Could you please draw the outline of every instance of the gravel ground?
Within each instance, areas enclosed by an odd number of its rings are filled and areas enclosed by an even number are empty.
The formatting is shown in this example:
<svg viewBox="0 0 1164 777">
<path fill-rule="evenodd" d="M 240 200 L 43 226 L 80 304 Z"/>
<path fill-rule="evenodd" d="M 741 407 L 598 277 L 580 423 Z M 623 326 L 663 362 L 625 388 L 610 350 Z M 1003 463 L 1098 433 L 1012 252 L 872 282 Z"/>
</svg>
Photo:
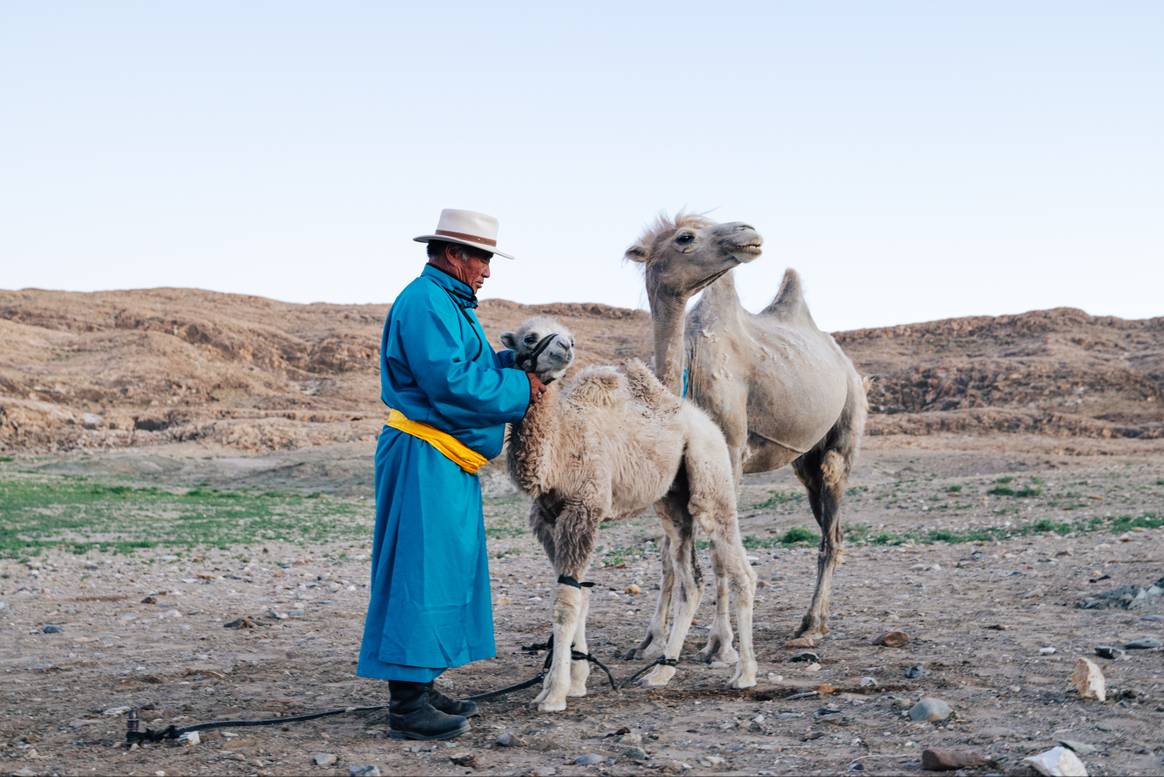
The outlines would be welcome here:
<svg viewBox="0 0 1164 777">
<path fill-rule="evenodd" d="M 760 580 L 755 619 L 760 684 L 744 693 L 725 688 L 731 670 L 691 661 L 706 636 L 713 605 L 708 588 L 676 677 L 667 689 L 610 691 L 595 671 L 586 698 L 572 699 L 566 713 L 541 714 L 528 706 L 532 689 L 486 705 L 469 734 L 449 744 L 405 744 L 384 738 L 385 724 L 374 715 L 352 715 L 282 727 L 206 732 L 198 745 L 124 747 L 126 708 L 136 708 L 151 727 L 230 717 L 257 717 L 387 701 L 385 687 L 352 674 L 367 595 L 367 544 L 348 540 L 307 547 L 271 543 L 214 550 L 140 550 L 127 554 L 47 552 L 30 559 L 0 561 L 0 698 L 0 772 L 27 774 L 347 774 L 355 767 L 374 764 L 383 774 L 882 773 L 919 772 L 923 748 L 972 749 L 995 763 L 970 772 L 1026 773 L 1020 761 L 1067 738 L 1095 748 L 1081 756 L 1091 774 L 1159 774 L 1164 771 L 1164 651 L 1132 649 L 1116 660 L 1097 658 L 1093 648 L 1147 638 L 1164 640 L 1164 596 L 1148 596 L 1132 608 L 1080 609 L 1078 602 L 1124 585 L 1149 586 L 1164 575 L 1164 528 L 1056 532 L 1069 523 L 1164 514 L 1164 443 L 1014 437 L 872 438 L 852 483 L 844 518 L 853 537 L 835 581 L 830 635 L 815 648 L 820 662 L 792 662 L 785 644 L 812 592 L 815 548 L 781 541 L 790 528 L 812 526 L 800 489 L 787 471 L 747 478 L 740 497 L 741 521 Z M 526 504 L 496 472 L 486 475 L 498 658 L 448 672 L 442 681 L 458 693 L 476 693 L 534 675 L 542 660 L 519 649 L 547 636 L 553 577 L 539 548 L 523 529 Z M 211 480 L 217 485 L 325 487 L 333 480 L 351 500 L 368 499 L 359 471 L 371 460 L 349 446 L 327 467 L 327 451 L 234 463 L 189 448 L 21 460 L 14 465 L 29 473 L 79 472 L 178 483 Z M 656 522 L 646 515 L 603 528 L 590 578 L 597 582 L 589 622 L 590 649 L 623 678 L 640 666 L 615 657 L 642 637 L 657 594 Z M 1108 679 L 1107 702 L 1080 699 L 1069 678 L 1079 656 L 1093 657 Z M 924 696 L 947 702 L 953 714 L 943 722 L 912 722 L 907 711 Z M 988 529 L 1016 533 L 1008 539 L 920 542 L 936 531 L 960 538 Z M 885 629 L 903 629 L 911 638 L 902 648 L 871 644 Z M 223 628 L 244 615 L 254 628 Z M 1042 520 L 1060 527 L 1022 533 Z"/>
</svg>

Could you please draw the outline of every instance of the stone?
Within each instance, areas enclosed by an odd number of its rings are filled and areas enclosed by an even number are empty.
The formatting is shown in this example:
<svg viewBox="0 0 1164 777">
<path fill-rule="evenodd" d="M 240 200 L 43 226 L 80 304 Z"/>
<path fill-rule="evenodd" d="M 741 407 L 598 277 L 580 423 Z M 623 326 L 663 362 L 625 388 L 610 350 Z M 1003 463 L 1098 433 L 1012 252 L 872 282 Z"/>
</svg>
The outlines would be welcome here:
<svg viewBox="0 0 1164 777">
<path fill-rule="evenodd" d="M 349 777 L 381 777 L 381 772 L 377 765 L 365 764 L 367 765 L 356 765 L 349 767 Z"/>
<path fill-rule="evenodd" d="M 597 764 L 602 762 L 606 759 L 597 753 L 589 752 L 577 756 L 574 760 L 574 764 L 587 766 Z"/>
<path fill-rule="evenodd" d="M 788 649 L 794 649 L 811 648 L 815 646 L 815 639 L 811 637 L 800 637 L 788 640 L 784 643 L 784 647 Z"/>
<path fill-rule="evenodd" d="M 879 685 L 876 679 L 871 676 L 865 676 L 860 678 L 859 683 L 860 688 L 865 689 L 876 689 Z"/>
<path fill-rule="evenodd" d="M 1072 750 L 1061 746 L 1058 746 L 1040 754 L 1023 759 L 1023 763 L 1027 764 L 1038 773 L 1047 777 L 1087 777 L 1087 772 L 1084 765 Z"/>
<path fill-rule="evenodd" d="M 62 626 L 54 624 L 44 624 L 41 629 L 42 633 L 49 634 L 62 633 L 64 629 Z"/>
<path fill-rule="evenodd" d="M 641 588 L 636 584 L 629 584 L 625 589 L 625 594 L 636 595 L 641 593 Z"/>
<path fill-rule="evenodd" d="M 201 740 L 199 732 L 194 731 L 185 733 L 178 737 L 177 742 L 182 745 L 189 747 L 191 747 L 199 745 Z"/>
<path fill-rule="evenodd" d="M 1072 682 L 1081 698 L 1094 698 L 1102 702 L 1106 700 L 1106 685 L 1104 676 L 1098 665 L 1089 659 L 1080 657 L 1076 659 L 1074 670 L 1071 676 Z"/>
<path fill-rule="evenodd" d="M 257 624 L 254 620 L 247 616 L 244 616 L 224 624 L 224 628 L 233 629 L 251 629 L 256 628 Z"/>
<path fill-rule="evenodd" d="M 633 746 L 625 749 L 624 751 L 624 755 L 632 760 L 639 761 L 645 761 L 651 759 L 648 753 L 640 747 Z"/>
<path fill-rule="evenodd" d="M 1082 742 L 1073 740 L 1061 739 L 1057 743 L 1069 749 L 1082 756 L 1091 754 L 1097 751 L 1098 747 Z"/>
<path fill-rule="evenodd" d="M 1148 597 L 1147 590 L 1139 586 L 1129 585 L 1117 588 L 1095 597 L 1090 597 L 1079 602 L 1076 607 L 1083 609 L 1098 609 L 1111 608 L 1134 609 L 1141 605 Z"/>
<path fill-rule="evenodd" d="M 642 744 L 642 734 L 635 732 L 629 732 L 619 737 L 618 742 L 620 744 L 629 746 L 640 745 Z"/>
<path fill-rule="evenodd" d="M 450 761 L 455 765 L 468 768 L 474 768 L 477 766 L 475 754 L 471 753 L 457 753 L 449 756 Z"/>
<path fill-rule="evenodd" d="M 788 660 L 791 662 L 799 662 L 814 663 L 820 661 L 820 657 L 816 652 L 809 650 L 802 650 L 793 654 Z"/>
<path fill-rule="evenodd" d="M 942 700 L 931 697 L 924 697 L 910 708 L 909 717 L 914 721 L 939 721 L 947 719 L 951 714 L 951 710 L 948 704 Z"/>
<path fill-rule="evenodd" d="M 1050 646 L 1046 646 L 1039 649 L 1039 655 L 1052 655 L 1056 653 L 1056 648 Z"/>
<path fill-rule="evenodd" d="M 1154 650 L 1162 647 L 1162 642 L 1153 638 L 1141 638 L 1125 643 L 1124 648 L 1127 650 Z"/>
<path fill-rule="evenodd" d="M 102 416 L 94 413 L 84 413 L 81 420 L 82 425 L 85 429 L 92 430 L 99 429 L 103 421 Z"/>
<path fill-rule="evenodd" d="M 22 767 L 21 769 L 11 772 L 12 777 L 35 777 L 36 772 L 29 767 Z"/>
<path fill-rule="evenodd" d="M 713 755 L 708 755 L 700 759 L 701 763 L 706 766 L 712 767 L 716 767 L 724 765 L 725 759 L 719 756 Z"/>
<path fill-rule="evenodd" d="M 312 762 L 317 766 L 324 767 L 334 765 L 338 760 L 338 756 L 332 753 L 315 753 L 312 758 Z"/>
<path fill-rule="evenodd" d="M 924 749 L 921 756 L 922 769 L 929 771 L 953 771 L 965 768 L 977 768 L 986 766 L 992 763 L 989 759 L 979 753 L 972 751 L 958 750 Z"/>
<path fill-rule="evenodd" d="M 919 664 L 908 667 L 903 674 L 908 679 L 920 679 L 926 675 L 926 671 L 923 665 Z"/>
<path fill-rule="evenodd" d="M 1096 655 L 1102 658 L 1114 660 L 1118 659 L 1126 655 L 1125 651 L 1121 648 L 1109 645 L 1100 645 L 1095 648 Z"/>
<path fill-rule="evenodd" d="M 883 633 L 873 640 L 872 644 L 881 646 L 892 647 L 901 647 L 908 643 L 910 639 L 908 633 L 898 630 L 890 630 Z"/>
<path fill-rule="evenodd" d="M 128 706 L 118 706 L 114 707 L 108 708 L 101 713 L 105 716 L 115 717 L 127 714 L 132 709 Z"/>
<path fill-rule="evenodd" d="M 506 732 L 497 737 L 495 744 L 500 747 L 523 747 L 527 745 L 522 739 L 510 732 Z"/>
</svg>

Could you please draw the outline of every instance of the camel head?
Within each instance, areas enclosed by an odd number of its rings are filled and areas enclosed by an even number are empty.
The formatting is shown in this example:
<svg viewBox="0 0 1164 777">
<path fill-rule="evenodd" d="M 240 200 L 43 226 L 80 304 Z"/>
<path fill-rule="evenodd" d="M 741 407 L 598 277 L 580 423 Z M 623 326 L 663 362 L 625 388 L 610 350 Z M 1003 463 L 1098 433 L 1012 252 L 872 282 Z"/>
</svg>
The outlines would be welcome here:
<svg viewBox="0 0 1164 777">
<path fill-rule="evenodd" d="M 736 266 L 753 260 L 761 254 L 762 236 L 751 226 L 742 222 L 716 223 L 702 216 L 680 213 L 673 220 L 662 216 L 626 252 L 626 259 L 644 264 L 648 292 L 652 295 L 661 294 L 685 300 L 712 283 Z"/>
<path fill-rule="evenodd" d="M 515 352 L 515 363 L 517 367 L 528 372 L 533 372 L 546 384 L 562 377 L 574 360 L 574 336 L 564 325 L 552 318 L 544 316 L 536 316 L 521 323 L 515 332 L 506 332 L 501 335 L 501 343 Z"/>
</svg>

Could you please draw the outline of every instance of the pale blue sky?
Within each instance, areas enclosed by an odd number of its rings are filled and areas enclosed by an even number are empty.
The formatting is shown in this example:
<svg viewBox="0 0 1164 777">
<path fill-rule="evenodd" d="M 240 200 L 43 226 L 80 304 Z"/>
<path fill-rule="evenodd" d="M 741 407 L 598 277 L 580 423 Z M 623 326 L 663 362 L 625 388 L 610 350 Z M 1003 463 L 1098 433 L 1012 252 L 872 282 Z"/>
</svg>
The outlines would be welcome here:
<svg viewBox="0 0 1164 777">
<path fill-rule="evenodd" d="M 0 2 L 0 286 L 86 290 L 169 285 L 252 293 L 293 301 L 388 302 L 419 269 L 423 249 L 410 238 L 431 229 L 442 206 L 484 210 L 501 218 L 501 240 L 520 260 L 497 265 L 483 295 L 527 302 L 590 301 L 645 307 L 640 274 L 620 261 L 623 251 L 659 210 L 710 210 L 714 219 L 752 222 L 766 237 L 765 256 L 738 272 L 745 303 L 757 309 L 773 294 L 786 265 L 800 270 L 819 324 L 834 329 L 1068 305 L 1125 317 L 1164 316 L 1164 2 L 580 3 L 566 10 L 542 4 L 297 2 Z"/>
</svg>

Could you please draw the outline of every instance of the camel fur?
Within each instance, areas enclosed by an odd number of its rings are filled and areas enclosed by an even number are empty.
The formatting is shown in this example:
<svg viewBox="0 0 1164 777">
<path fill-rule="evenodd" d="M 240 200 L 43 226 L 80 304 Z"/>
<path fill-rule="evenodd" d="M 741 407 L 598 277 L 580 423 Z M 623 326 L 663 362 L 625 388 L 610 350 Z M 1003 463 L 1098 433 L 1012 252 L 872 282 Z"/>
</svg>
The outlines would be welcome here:
<svg viewBox="0 0 1164 777">
<path fill-rule="evenodd" d="M 788 268 L 775 298 L 759 315 L 742 308 L 730 270 L 761 255 L 762 238 L 752 226 L 739 222 L 719 224 L 701 216 L 681 214 L 674 219 L 660 217 L 626 253 L 626 258 L 643 264 L 655 335 L 655 370 L 662 382 L 678 394 L 686 381 L 687 396 L 705 410 L 723 431 L 731 454 L 732 468 L 737 484 L 743 473 L 769 471 L 790 464 L 807 490 L 812 511 L 821 531 L 816 589 L 796 634 L 799 644 L 809 644 L 826 634 L 833 572 L 841 556 L 841 502 L 856 456 L 866 417 L 866 397 L 863 379 L 832 337 L 817 327 L 805 303 L 798 273 Z M 701 291 L 699 302 L 685 315 L 687 301 Z"/>
<path fill-rule="evenodd" d="M 669 614 L 659 612 L 665 605 L 662 596 L 651 628 L 660 632 L 668 615 L 672 625 L 661 651 L 665 658 L 677 660 L 702 594 L 694 558 L 695 526 L 708 536 L 715 568 L 727 578 L 723 587 L 734 594 L 740 642 L 739 662 L 729 684 L 735 689 L 754 686 L 757 667 L 752 644 L 751 626 L 756 577 L 746 559 L 738 527 L 735 491 L 727 446 L 719 429 L 699 408 L 670 394 L 643 363 L 633 359 L 620 368 L 605 366 L 585 368 L 566 388 L 556 382 L 511 430 L 508 448 L 509 471 L 518 487 L 533 498 L 529 522 L 558 575 L 581 581 L 590 564 L 600 522 L 635 515 L 653 503 L 661 520 L 674 595 L 668 596 Z M 551 667 L 535 703 L 541 711 L 563 711 L 568 696 L 585 696 L 590 664 L 571 660 L 571 649 L 587 652 L 585 625 L 589 607 L 589 588 L 570 585 L 560 577 L 553 608 L 553 650 Z M 574 342 L 567 329 L 551 320 L 535 319 L 502 336 L 503 343 L 516 351 L 517 364 L 523 364 L 529 349 L 551 332 L 558 332 L 546 370 L 551 371 L 565 359 L 556 343 Z M 644 678 L 643 685 L 658 687 L 668 684 L 676 667 L 659 664 Z"/>
</svg>

